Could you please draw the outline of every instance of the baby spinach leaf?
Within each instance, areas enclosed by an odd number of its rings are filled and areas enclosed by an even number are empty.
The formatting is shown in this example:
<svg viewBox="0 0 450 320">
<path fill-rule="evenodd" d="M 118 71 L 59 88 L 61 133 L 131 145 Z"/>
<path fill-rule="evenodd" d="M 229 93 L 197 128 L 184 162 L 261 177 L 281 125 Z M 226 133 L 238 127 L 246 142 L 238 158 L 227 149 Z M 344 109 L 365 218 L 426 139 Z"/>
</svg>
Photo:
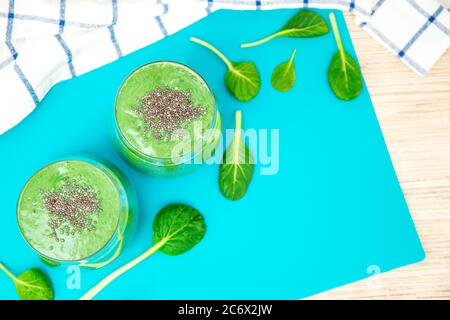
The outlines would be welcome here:
<svg viewBox="0 0 450 320">
<path fill-rule="evenodd" d="M 190 250 L 203 239 L 206 231 L 206 227 L 203 216 L 195 209 L 189 206 L 178 204 L 172 204 L 164 208 L 158 213 L 153 222 L 153 228 L 154 232 L 153 237 L 153 243 L 157 243 L 164 242 L 164 244 L 160 249 L 160 251 L 168 255 L 178 255 Z"/>
<path fill-rule="evenodd" d="M 22 299 L 27 300 L 54 300 L 54 295 L 51 283 L 48 277 L 41 271 L 37 269 L 31 269 L 26 271 L 19 276 L 16 281 L 16 288 L 17 292 Z"/>
<path fill-rule="evenodd" d="M 238 110 L 236 113 L 236 127 L 232 143 L 228 147 L 223 156 L 223 162 L 220 167 L 219 174 L 219 188 L 221 193 L 229 200 L 239 200 L 245 195 L 252 179 L 254 168 L 254 160 L 250 150 L 243 140 L 242 133 L 242 111 Z"/>
<path fill-rule="evenodd" d="M 133 260 L 114 271 L 81 297 L 80 300 L 90 300 L 93 298 L 111 282 L 155 253 L 160 251 L 168 255 L 178 255 L 190 250 L 202 240 L 206 232 L 206 227 L 203 216 L 195 209 L 189 206 L 181 204 L 172 204 L 161 209 L 155 217 L 153 223 L 153 244 L 149 249 Z"/>
<path fill-rule="evenodd" d="M 271 79 L 272 85 L 275 89 L 279 91 L 284 92 L 288 91 L 294 86 L 296 77 L 295 70 L 294 62 L 293 62 L 296 52 L 295 48 L 289 61 L 284 62 L 277 66 L 272 74 L 272 78 Z"/>
<path fill-rule="evenodd" d="M 324 19 L 318 14 L 314 12 L 306 10 L 300 10 L 277 32 L 260 40 L 254 42 L 242 44 L 241 47 L 246 48 L 257 46 L 278 37 L 283 37 L 304 38 L 321 36 L 327 34 L 329 30 L 328 26 Z"/>
<path fill-rule="evenodd" d="M 16 289 L 17 294 L 24 300 L 54 300 L 54 295 L 53 290 L 51 282 L 47 276 L 41 271 L 35 268 L 28 270 L 16 277 L 2 264 L 0 262 L 0 269 L 4 271 L 10 278 L 14 282 Z"/>
<path fill-rule="evenodd" d="M 362 75 L 359 67 L 357 63 L 344 49 L 338 28 L 335 16 L 332 12 L 330 15 L 330 20 L 338 48 L 338 52 L 333 57 L 329 66 L 328 73 L 328 80 L 331 88 L 335 95 L 340 99 L 347 101 L 355 99 L 360 93 L 362 89 L 363 81 Z"/>
<path fill-rule="evenodd" d="M 213 52 L 224 62 L 228 69 L 225 76 L 225 83 L 228 90 L 235 98 L 241 101 L 246 102 L 256 97 L 259 92 L 261 85 L 260 74 L 254 62 L 231 62 L 228 58 L 212 45 L 200 39 L 191 36 L 191 41 L 205 47 Z"/>
<path fill-rule="evenodd" d="M 238 62 L 236 63 L 232 62 L 232 68 L 227 71 L 225 78 L 225 83 L 230 93 L 237 99 L 241 101 L 246 102 L 254 98 L 258 93 L 260 89 L 260 76 L 256 66 L 253 62 Z"/>
</svg>

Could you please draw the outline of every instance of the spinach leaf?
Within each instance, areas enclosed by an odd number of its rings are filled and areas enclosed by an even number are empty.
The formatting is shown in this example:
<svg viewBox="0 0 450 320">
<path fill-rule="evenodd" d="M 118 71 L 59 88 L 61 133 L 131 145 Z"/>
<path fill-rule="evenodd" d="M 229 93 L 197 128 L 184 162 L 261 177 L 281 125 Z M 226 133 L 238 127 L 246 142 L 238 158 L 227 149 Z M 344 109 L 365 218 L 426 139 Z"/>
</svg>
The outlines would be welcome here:
<svg viewBox="0 0 450 320">
<path fill-rule="evenodd" d="M 254 62 L 231 62 L 228 58 L 212 45 L 200 39 L 191 36 L 191 41 L 200 45 L 201 45 L 215 53 L 220 58 L 221 58 L 226 65 L 228 69 L 225 76 L 225 83 L 228 90 L 235 98 L 241 101 L 246 102 L 256 97 L 259 92 L 261 85 L 260 74 Z"/>
<path fill-rule="evenodd" d="M 283 92 L 289 91 L 293 87 L 295 83 L 296 76 L 295 71 L 295 67 L 293 62 L 296 52 L 295 48 L 289 61 L 284 62 L 277 66 L 272 74 L 271 82 L 273 87 L 277 90 Z"/>
<path fill-rule="evenodd" d="M 172 204 L 164 208 L 158 213 L 153 222 L 153 231 L 154 229 L 153 240 L 154 245 L 164 241 L 164 245 L 160 248 L 160 251 L 168 255 L 178 255 L 190 250 L 202 240 L 206 232 L 206 228 L 203 216 L 198 211 L 191 207 L 179 204 Z"/>
<path fill-rule="evenodd" d="M 225 83 L 230 93 L 237 99 L 241 101 L 246 102 L 256 97 L 260 89 L 260 76 L 256 66 L 253 62 L 240 62 L 234 63 L 233 61 L 231 69 L 228 70 L 225 77 Z"/>
<path fill-rule="evenodd" d="M 223 158 L 223 162 L 220 167 L 219 174 L 219 188 L 222 194 L 229 200 L 239 200 L 245 195 L 252 179 L 254 168 L 254 160 L 250 150 L 243 140 L 242 133 L 242 113 L 239 109 L 236 113 L 236 122 L 233 140 L 225 152 Z"/>
<path fill-rule="evenodd" d="M 17 294 L 24 300 L 54 300 L 54 295 L 53 290 L 51 282 L 47 276 L 41 271 L 35 268 L 28 270 L 16 277 L 2 264 L 0 262 L 0 269 L 4 271 L 13 281 L 15 285 Z"/>
<path fill-rule="evenodd" d="M 328 26 L 324 19 L 318 14 L 314 12 L 306 10 L 300 10 L 277 32 L 260 40 L 253 42 L 240 45 L 243 48 L 247 48 L 256 46 L 262 44 L 271 40 L 278 37 L 283 37 L 304 38 L 321 36 L 327 34 L 329 30 Z"/>
<path fill-rule="evenodd" d="M 27 300 L 54 300 L 54 295 L 51 283 L 48 277 L 41 271 L 37 269 L 31 269 L 26 271 L 19 276 L 16 281 L 16 288 L 17 292 L 22 299 Z"/>
<path fill-rule="evenodd" d="M 113 272 L 88 291 L 80 300 L 90 300 L 94 297 L 111 282 L 127 271 L 131 269 L 155 253 L 160 251 L 168 255 L 178 255 L 190 250 L 202 240 L 206 232 L 206 227 L 203 216 L 195 209 L 189 206 L 181 204 L 172 204 L 161 209 L 155 217 L 153 223 L 153 244 L 149 249 L 133 260 L 119 268 Z"/>
<path fill-rule="evenodd" d="M 332 90 L 336 96 L 340 99 L 347 101 L 355 99 L 361 93 L 363 82 L 362 75 L 359 67 L 357 63 L 344 49 L 334 14 L 330 13 L 330 20 L 338 48 L 338 52 L 332 58 L 328 71 L 328 81 Z"/>
</svg>

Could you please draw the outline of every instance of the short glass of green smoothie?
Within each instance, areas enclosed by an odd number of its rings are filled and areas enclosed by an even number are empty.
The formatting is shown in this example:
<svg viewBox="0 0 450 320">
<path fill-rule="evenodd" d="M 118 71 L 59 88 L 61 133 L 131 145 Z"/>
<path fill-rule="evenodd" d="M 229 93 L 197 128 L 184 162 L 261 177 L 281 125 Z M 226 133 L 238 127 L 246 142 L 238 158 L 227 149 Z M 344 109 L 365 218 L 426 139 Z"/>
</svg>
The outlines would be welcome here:
<svg viewBox="0 0 450 320">
<path fill-rule="evenodd" d="M 24 187 L 19 198 L 17 208 L 17 219 L 20 230 L 24 239 L 37 253 L 44 261 L 52 265 L 65 264 L 75 264 L 86 267 L 99 268 L 111 262 L 120 255 L 123 248 L 134 234 L 137 222 L 137 196 L 128 181 L 118 169 L 111 165 L 101 161 L 83 157 L 78 157 L 49 164 L 34 174 L 28 181 Z"/>
<path fill-rule="evenodd" d="M 133 72 L 125 79 L 117 95 L 115 107 L 115 116 L 116 140 L 118 148 L 121 154 L 129 164 L 146 174 L 160 176 L 170 176 L 182 174 L 190 171 L 213 155 L 220 139 L 221 122 L 214 95 L 205 80 L 196 72 L 186 65 L 169 61 L 159 61 L 144 65 Z"/>
</svg>

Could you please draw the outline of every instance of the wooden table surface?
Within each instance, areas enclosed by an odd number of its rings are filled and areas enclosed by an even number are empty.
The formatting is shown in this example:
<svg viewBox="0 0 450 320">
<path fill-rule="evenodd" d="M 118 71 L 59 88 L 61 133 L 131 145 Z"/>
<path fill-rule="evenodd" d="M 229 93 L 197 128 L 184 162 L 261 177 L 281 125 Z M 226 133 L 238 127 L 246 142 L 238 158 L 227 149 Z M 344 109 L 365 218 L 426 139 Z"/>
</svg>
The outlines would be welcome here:
<svg viewBox="0 0 450 320">
<path fill-rule="evenodd" d="M 312 299 L 450 299 L 450 49 L 438 62 L 427 76 L 423 77 L 417 75 L 392 54 L 356 25 L 352 15 L 346 13 L 346 19 L 386 142 L 397 174 L 426 253 L 426 258 L 423 262 L 382 274 L 314 296 Z"/>
</svg>

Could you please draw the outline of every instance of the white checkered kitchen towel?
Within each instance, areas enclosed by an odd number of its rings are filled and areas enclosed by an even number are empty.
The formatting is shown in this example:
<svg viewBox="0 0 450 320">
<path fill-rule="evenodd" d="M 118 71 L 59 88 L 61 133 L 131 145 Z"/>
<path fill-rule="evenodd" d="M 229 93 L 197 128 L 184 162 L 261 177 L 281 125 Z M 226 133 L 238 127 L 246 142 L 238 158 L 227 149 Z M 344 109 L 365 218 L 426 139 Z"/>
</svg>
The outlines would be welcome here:
<svg viewBox="0 0 450 320">
<path fill-rule="evenodd" d="M 360 25 L 418 73 L 424 75 L 447 49 L 450 43 L 450 13 L 434 0 L 162 0 L 0 0 L 0 135 L 16 125 L 32 111 L 56 83 L 84 73 L 106 64 L 175 32 L 216 10 L 223 8 L 241 10 L 312 7 L 317 8 L 335 8 L 354 12 Z"/>
</svg>

